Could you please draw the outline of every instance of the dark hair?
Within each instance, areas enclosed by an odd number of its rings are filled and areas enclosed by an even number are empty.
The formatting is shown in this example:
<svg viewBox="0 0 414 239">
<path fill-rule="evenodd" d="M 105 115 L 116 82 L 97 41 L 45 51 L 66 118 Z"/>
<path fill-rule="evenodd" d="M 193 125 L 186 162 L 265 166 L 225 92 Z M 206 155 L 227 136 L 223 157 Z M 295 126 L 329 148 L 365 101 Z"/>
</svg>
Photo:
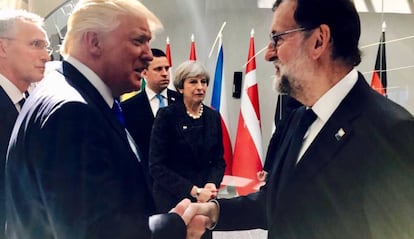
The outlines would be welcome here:
<svg viewBox="0 0 414 239">
<path fill-rule="evenodd" d="M 322 24 L 325 24 L 329 26 L 331 33 L 331 39 L 333 47 L 332 55 L 332 59 L 342 59 L 347 65 L 357 66 L 361 61 L 361 53 L 358 46 L 361 30 L 359 16 L 353 3 L 351 0 L 296 0 L 297 4 L 294 16 L 295 21 L 302 27 L 312 29 L 317 27 Z M 273 12 L 284 0 L 276 0 L 273 6 Z"/>
<path fill-rule="evenodd" d="M 161 50 L 157 48 L 151 48 L 152 55 L 155 57 L 166 57 L 166 54 Z"/>
</svg>

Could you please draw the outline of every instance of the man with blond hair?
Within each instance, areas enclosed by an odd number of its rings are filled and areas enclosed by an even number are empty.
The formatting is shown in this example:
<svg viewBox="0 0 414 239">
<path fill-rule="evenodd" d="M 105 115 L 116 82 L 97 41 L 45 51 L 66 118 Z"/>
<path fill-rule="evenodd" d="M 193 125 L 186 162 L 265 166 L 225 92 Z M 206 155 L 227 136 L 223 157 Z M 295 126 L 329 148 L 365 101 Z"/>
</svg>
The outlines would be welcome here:
<svg viewBox="0 0 414 239">
<path fill-rule="evenodd" d="M 152 30 L 161 26 L 158 18 L 139 2 L 134 0 L 80 0 L 68 20 L 68 30 L 63 43 L 62 54 L 65 59 L 60 67 L 51 73 L 39 84 L 26 102 L 27 106 L 19 116 L 12 134 L 8 153 L 6 170 L 7 210 L 7 224 L 6 235 L 11 239 L 24 238 L 41 239 L 52 238 L 95 239 L 164 238 L 168 236 L 175 238 L 184 238 L 185 234 L 180 231 L 189 220 L 182 220 L 178 214 L 189 202 L 182 202 L 172 213 L 152 216 L 150 222 L 148 218 L 154 213 L 153 204 L 142 169 L 140 153 L 123 124 L 122 114 L 117 100 L 122 93 L 140 89 L 141 71 L 147 67 L 152 58 L 149 43 L 152 37 Z"/>
</svg>

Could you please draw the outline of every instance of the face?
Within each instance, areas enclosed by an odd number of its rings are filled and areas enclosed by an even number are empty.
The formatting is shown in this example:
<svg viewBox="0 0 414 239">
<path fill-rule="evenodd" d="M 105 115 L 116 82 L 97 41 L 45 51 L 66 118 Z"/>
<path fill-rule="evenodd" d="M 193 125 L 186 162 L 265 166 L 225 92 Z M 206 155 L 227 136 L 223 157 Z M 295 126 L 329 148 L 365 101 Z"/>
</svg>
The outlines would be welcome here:
<svg viewBox="0 0 414 239">
<path fill-rule="evenodd" d="M 159 93 L 168 87 L 169 83 L 169 71 L 168 71 L 170 67 L 169 64 L 167 57 L 154 57 L 152 61 L 149 64 L 148 69 L 144 70 L 142 74 L 145 78 L 147 81 L 147 86 L 151 89 L 156 93 Z"/>
<path fill-rule="evenodd" d="M 265 56 L 266 60 L 274 62 L 275 69 L 276 85 L 278 92 L 286 93 L 294 97 L 300 94 L 304 89 L 303 79 L 305 78 L 305 74 L 310 74 L 306 71 L 309 58 L 306 53 L 306 41 L 304 38 L 304 31 L 295 31 L 288 34 L 281 36 L 275 47 L 270 41 Z M 300 28 L 295 22 L 293 16 L 296 5 L 295 1 L 285 1 L 275 10 L 270 31 L 275 34 L 295 29 Z"/>
<path fill-rule="evenodd" d="M 104 35 L 100 41 L 102 41 L 102 53 L 99 59 L 103 72 L 100 76 L 112 91 L 113 96 L 116 97 L 124 93 L 140 89 L 141 83 L 141 72 L 148 67 L 149 63 L 153 58 L 150 49 L 149 42 L 151 39 L 151 33 L 146 19 L 142 17 L 127 15 L 119 17 L 120 23 L 114 30 Z"/>
<path fill-rule="evenodd" d="M 45 65 L 50 58 L 47 48 L 50 45 L 45 31 L 33 23 L 21 20 L 18 20 L 12 30 L 7 34 L 0 38 L 1 49 L 1 53 L 6 60 L 5 64 L 6 74 L 5 72 L 6 77 L 14 83 L 20 90 L 25 91 L 31 83 L 40 81 L 44 77 Z"/>
<path fill-rule="evenodd" d="M 183 89 L 179 89 L 179 92 L 183 95 L 183 99 L 185 103 L 190 104 L 200 104 L 204 100 L 207 88 L 207 81 L 205 78 L 199 77 L 191 77 L 184 80 Z"/>
</svg>

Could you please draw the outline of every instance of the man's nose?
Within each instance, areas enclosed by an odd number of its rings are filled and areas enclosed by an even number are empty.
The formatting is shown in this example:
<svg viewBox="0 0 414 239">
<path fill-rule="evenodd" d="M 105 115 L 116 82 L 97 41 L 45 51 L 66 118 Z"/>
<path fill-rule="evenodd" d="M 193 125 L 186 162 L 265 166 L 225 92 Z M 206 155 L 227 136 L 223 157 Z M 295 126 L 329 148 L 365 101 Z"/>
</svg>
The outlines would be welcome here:
<svg viewBox="0 0 414 239">
<path fill-rule="evenodd" d="M 269 42 L 265 53 L 265 60 L 268 61 L 273 61 L 277 59 L 277 47 L 274 47 L 272 42 Z"/>
</svg>

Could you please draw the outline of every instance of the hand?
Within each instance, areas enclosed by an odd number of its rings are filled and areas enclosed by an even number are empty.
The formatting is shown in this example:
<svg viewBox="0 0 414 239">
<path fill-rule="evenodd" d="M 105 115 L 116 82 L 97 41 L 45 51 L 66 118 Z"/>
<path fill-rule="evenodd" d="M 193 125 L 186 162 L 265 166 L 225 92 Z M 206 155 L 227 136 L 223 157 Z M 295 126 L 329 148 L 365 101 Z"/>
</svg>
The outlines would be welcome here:
<svg viewBox="0 0 414 239">
<path fill-rule="evenodd" d="M 184 222 L 187 227 L 187 234 L 186 239 L 199 239 L 203 234 L 206 230 L 206 225 L 209 225 L 210 220 L 208 217 L 201 215 L 197 215 L 198 209 L 197 207 L 194 207 L 189 199 L 184 199 L 179 203 L 177 204 L 175 208 L 173 208 L 170 212 L 176 213 L 181 216 Z"/>
<path fill-rule="evenodd" d="M 218 193 L 218 191 L 215 184 L 213 183 L 207 183 L 206 185 L 205 183 L 204 189 L 206 189 L 210 191 L 211 193 L 211 197 L 210 199 L 216 198 Z"/>
<path fill-rule="evenodd" d="M 267 181 L 266 180 L 267 174 L 269 174 L 265 171 L 264 170 L 257 172 L 257 177 L 258 181 L 263 182 Z"/>
</svg>

